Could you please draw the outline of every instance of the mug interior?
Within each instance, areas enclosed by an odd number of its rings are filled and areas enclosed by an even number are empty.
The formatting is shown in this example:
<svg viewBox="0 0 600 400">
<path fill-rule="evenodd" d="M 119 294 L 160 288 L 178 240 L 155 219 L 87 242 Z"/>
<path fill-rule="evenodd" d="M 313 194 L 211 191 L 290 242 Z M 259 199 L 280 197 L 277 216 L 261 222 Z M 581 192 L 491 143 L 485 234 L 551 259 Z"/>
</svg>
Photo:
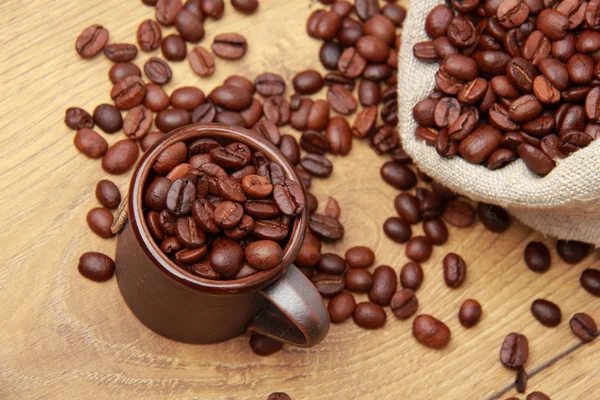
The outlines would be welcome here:
<svg viewBox="0 0 600 400">
<path fill-rule="evenodd" d="M 283 259 L 280 265 L 268 270 L 263 270 L 243 278 L 232 280 L 210 280 L 195 275 L 178 266 L 163 253 L 150 233 L 145 220 L 143 201 L 145 191 L 151 179 L 155 176 L 152 167 L 159 154 L 167 147 L 177 142 L 194 140 L 202 137 L 215 139 L 223 144 L 234 142 L 240 142 L 246 144 L 253 152 L 260 151 L 264 153 L 267 158 L 280 164 L 287 178 L 300 183 L 294 169 L 276 147 L 265 139 L 245 129 L 228 125 L 211 123 L 191 125 L 179 128 L 171 132 L 146 151 L 135 170 L 130 185 L 128 207 L 130 224 L 141 247 L 156 266 L 168 275 L 184 284 L 200 290 L 216 294 L 245 292 L 258 289 L 267 285 L 276 279 L 291 265 L 297 254 L 303 241 L 307 226 L 307 208 L 303 210 L 301 214 L 295 217 L 284 251 Z"/>
</svg>

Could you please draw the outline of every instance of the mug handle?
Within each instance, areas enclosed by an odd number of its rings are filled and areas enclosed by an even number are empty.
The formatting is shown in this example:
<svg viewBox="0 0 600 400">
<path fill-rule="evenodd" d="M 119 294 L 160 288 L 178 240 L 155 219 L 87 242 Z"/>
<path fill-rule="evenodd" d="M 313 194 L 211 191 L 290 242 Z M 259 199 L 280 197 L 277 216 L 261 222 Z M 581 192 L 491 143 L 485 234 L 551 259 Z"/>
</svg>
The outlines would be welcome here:
<svg viewBox="0 0 600 400">
<path fill-rule="evenodd" d="M 247 327 L 248 331 L 267 336 L 284 343 L 301 347 L 311 347 L 322 341 L 328 333 L 330 325 L 329 317 L 321 296 L 311 282 L 292 264 L 285 273 L 277 280 L 261 290 L 260 293 L 271 303 L 253 319 Z"/>
</svg>

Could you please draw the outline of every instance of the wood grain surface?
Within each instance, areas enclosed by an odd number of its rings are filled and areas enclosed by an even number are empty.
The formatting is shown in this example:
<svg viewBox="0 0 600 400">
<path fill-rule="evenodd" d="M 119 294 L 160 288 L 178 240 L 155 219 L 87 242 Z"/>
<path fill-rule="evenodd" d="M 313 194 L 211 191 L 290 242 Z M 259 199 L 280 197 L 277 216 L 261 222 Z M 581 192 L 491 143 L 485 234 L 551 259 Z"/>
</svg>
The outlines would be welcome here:
<svg viewBox="0 0 600 400">
<path fill-rule="evenodd" d="M 598 251 L 574 267 L 560 262 L 551 241 L 517 223 L 501 236 L 485 230 L 479 222 L 473 229 L 451 229 L 451 239 L 424 264 L 426 279 L 419 293 L 420 313 L 429 313 L 446 322 L 454 334 L 450 345 L 442 351 L 426 350 L 411 337 L 411 321 L 399 321 L 388 311 L 388 323 L 382 331 L 363 331 L 350 321 L 332 327 L 330 335 L 315 349 L 286 348 L 272 357 L 259 358 L 248 349 L 248 336 L 211 346 L 184 345 L 160 337 L 140 324 L 122 301 L 115 278 L 101 285 L 82 278 L 77 271 L 77 259 L 83 251 L 100 251 L 114 255 L 115 239 L 102 240 L 89 231 L 84 220 L 88 209 L 98 205 L 93 193 L 97 180 L 107 177 L 97 161 L 87 159 L 72 146 L 73 134 L 63 123 L 65 108 L 76 105 L 91 111 L 97 104 L 110 101 L 107 73 L 111 63 L 104 56 L 82 61 L 74 51 L 74 40 L 86 26 L 96 22 L 110 29 L 111 42 L 135 42 L 136 27 L 144 19 L 153 17 L 153 8 L 143 6 L 139 0 L 0 0 L 0 100 L 0 244 L 0 399 L 144 398 L 211 399 L 264 399 L 273 391 L 285 391 L 295 399 L 488 399 L 514 382 L 514 372 L 502 367 L 497 356 L 504 336 L 513 331 L 525 333 L 531 342 L 527 370 L 542 369 L 529 380 L 529 391 L 541 390 L 555 399 L 600 399 L 600 340 L 578 348 L 549 366 L 545 365 L 578 344 L 567 324 L 574 312 L 588 312 L 600 321 L 600 301 L 578 287 L 580 271 L 600 264 Z M 224 19 L 206 22 L 207 35 L 202 44 L 208 48 L 215 33 L 240 32 L 249 39 L 249 53 L 239 62 L 217 61 L 217 73 L 209 79 L 200 79 L 191 72 L 187 62 L 171 63 L 175 75 L 167 91 L 182 85 L 197 85 L 207 93 L 233 72 L 253 78 L 262 71 L 280 72 L 289 83 L 295 72 L 308 68 L 322 69 L 318 60 L 319 42 L 305 36 L 305 18 L 320 4 L 306 0 L 263 0 L 258 13 L 250 17 L 234 12 L 228 0 Z M 313 191 L 323 204 L 329 195 L 339 199 L 346 235 L 343 241 L 325 249 L 343 253 L 350 245 L 369 245 L 377 252 L 377 264 L 389 264 L 398 271 L 406 261 L 403 246 L 392 243 L 381 232 L 382 221 L 395 213 L 392 203 L 396 191 L 379 180 L 379 167 L 385 158 L 376 156 L 365 143 L 357 142 L 348 157 L 334 157 L 335 171 L 329 180 L 315 181 Z M 552 249 L 552 270 L 540 276 L 526 269 L 521 256 L 529 240 L 544 240 Z M 463 287 L 452 291 L 443 284 L 441 258 L 451 250 L 463 255 L 468 265 L 468 279 Z M 545 328 L 534 319 L 528 309 L 535 298 L 546 298 L 562 306 L 563 322 L 555 329 Z M 460 326 L 456 316 L 461 302 L 474 297 L 484 306 L 482 323 L 469 331 Z M 124 192 L 128 183 L 127 174 L 112 178 Z M 135 61 L 140 67 L 150 55 L 142 53 Z M 110 143 L 121 138 L 121 134 L 104 135 Z M 516 393 L 511 389 L 497 398 L 506 398 Z"/>
</svg>

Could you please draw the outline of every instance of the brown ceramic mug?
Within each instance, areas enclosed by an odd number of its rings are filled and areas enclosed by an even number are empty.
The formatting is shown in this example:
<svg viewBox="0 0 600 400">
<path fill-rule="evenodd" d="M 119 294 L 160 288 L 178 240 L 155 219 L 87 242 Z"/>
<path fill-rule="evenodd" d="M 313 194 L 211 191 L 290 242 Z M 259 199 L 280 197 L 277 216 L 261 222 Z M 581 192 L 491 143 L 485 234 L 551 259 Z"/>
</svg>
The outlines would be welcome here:
<svg viewBox="0 0 600 400">
<path fill-rule="evenodd" d="M 194 275 L 179 267 L 165 256 L 153 239 L 146 225 L 143 210 L 143 194 L 153 175 L 152 167 L 158 155 L 167 147 L 177 142 L 206 137 L 226 143 L 236 141 L 246 144 L 254 151 L 262 151 L 267 158 L 280 164 L 288 178 L 300 183 L 294 169 L 276 147 L 261 137 L 241 128 L 220 124 L 198 124 L 177 129 L 167 135 L 143 155 L 132 177 L 126 207 L 129 221 L 119 235 L 116 254 L 116 272 L 119 288 L 127 304 L 139 320 L 155 332 L 174 340 L 190 343 L 216 343 L 235 337 L 247 331 L 262 334 L 295 346 L 310 347 L 322 341 L 329 329 L 329 318 L 320 295 L 308 279 L 292 264 L 302 244 L 307 226 L 307 209 L 295 219 L 281 264 L 273 269 L 261 271 L 250 276 L 235 280 L 208 280 Z"/>
</svg>

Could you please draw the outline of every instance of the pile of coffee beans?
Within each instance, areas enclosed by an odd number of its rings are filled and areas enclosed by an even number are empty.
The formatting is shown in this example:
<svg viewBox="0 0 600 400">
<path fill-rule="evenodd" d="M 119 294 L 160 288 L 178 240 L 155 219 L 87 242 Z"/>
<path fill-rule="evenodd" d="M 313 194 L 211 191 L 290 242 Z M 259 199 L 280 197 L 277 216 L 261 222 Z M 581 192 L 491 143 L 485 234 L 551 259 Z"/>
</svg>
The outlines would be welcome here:
<svg viewBox="0 0 600 400">
<path fill-rule="evenodd" d="M 140 149 L 144 152 L 171 130 L 193 123 L 221 122 L 246 128 L 276 145 L 294 168 L 301 182 L 290 181 L 279 165 L 242 143 L 227 143 L 207 138 L 173 145 L 159 155 L 145 189 L 146 224 L 160 249 L 178 266 L 205 279 L 238 279 L 279 265 L 294 218 L 305 207 L 309 214 L 309 231 L 294 262 L 326 300 L 331 321 L 335 324 L 351 319 L 364 330 L 385 327 L 388 308 L 398 320 L 412 320 L 412 334 L 418 342 L 434 350 L 447 346 L 453 334 L 445 323 L 431 314 L 417 315 L 424 274 L 422 264 L 428 261 L 435 246 L 442 246 L 450 239 L 448 225 L 465 230 L 479 221 L 491 232 L 503 233 L 512 225 L 510 216 L 503 208 L 464 199 L 416 169 L 402 147 L 397 130 L 397 53 L 400 45 L 399 34 L 407 10 L 392 1 L 382 6 L 375 0 L 335 1 L 319 0 L 329 8 L 314 10 L 306 24 L 307 35 L 323 42 L 318 56 L 327 73 L 311 70 L 297 71 L 290 83 L 277 73 L 268 71 L 252 77 L 231 75 L 209 93 L 196 86 L 181 86 L 169 94 L 161 87 L 173 78 L 169 63 L 187 59 L 194 73 L 204 78 L 215 73 L 216 59 L 239 60 L 250 48 L 244 36 L 233 33 L 217 35 L 209 49 L 198 45 L 204 35 L 204 19 L 220 19 L 225 11 L 223 0 L 142 1 L 156 8 L 156 20 L 142 21 L 136 34 L 140 51 L 163 53 L 150 58 L 141 69 L 134 63 L 138 50 L 134 44 L 109 44 L 108 30 L 96 24 L 86 29 L 76 41 L 77 52 L 86 59 L 102 52 L 115 64 L 109 70 L 112 104 L 101 104 L 91 113 L 75 106 L 65 112 L 65 125 L 77 131 L 73 142 L 86 157 L 102 159 L 102 168 L 109 174 L 126 174 L 137 161 Z M 535 16 L 519 22 L 513 18 L 536 1 L 471 1 L 436 7 L 427 20 L 427 32 L 436 40 L 415 46 L 415 55 L 427 61 L 441 62 L 435 93 L 415 106 L 414 115 L 420 125 L 416 133 L 447 156 L 457 155 L 495 169 L 520 156 L 533 168 L 546 163 L 539 153 L 555 147 L 551 160 L 570 154 L 580 143 L 576 130 L 595 136 L 594 126 L 582 104 L 595 83 L 574 81 L 570 74 L 578 75 L 583 65 L 576 57 L 569 68 L 569 58 L 595 51 L 579 51 L 577 35 L 585 38 L 581 23 L 565 30 L 566 41 L 555 39 L 551 46 L 573 54 L 563 61 L 558 55 L 541 62 L 538 46 L 533 55 L 511 54 L 513 47 L 522 52 L 535 25 Z M 342 254 L 322 253 L 322 244 L 340 240 L 345 234 L 339 202 L 331 196 L 319 212 L 319 199 L 309 191 L 313 178 L 327 179 L 333 172 L 335 156 L 349 155 L 354 140 L 365 139 L 382 160 L 381 180 L 399 191 L 392 203 L 397 213 L 382 223 L 385 236 L 402 246 L 409 261 L 397 274 L 395 266 L 378 265 L 376 255 L 368 246 L 354 246 Z M 115 234 L 112 211 L 122 199 L 113 182 L 102 180 L 95 189 L 100 206 L 88 212 L 89 228 L 103 238 Z M 516 386 L 524 392 L 527 382 L 528 340 L 521 334 L 511 333 L 502 346 L 501 363 L 517 371 Z M 108 256 L 91 252 L 80 257 L 79 270 L 86 278 L 101 281 L 113 276 L 115 265 Z M 458 254 L 448 252 L 439 266 L 448 290 L 459 290 L 468 277 L 466 261 Z M 531 241 L 524 250 L 525 264 L 534 272 L 543 273 L 551 267 L 551 255 L 545 244 Z M 561 308 L 547 299 L 537 299 L 531 306 L 533 317 L 547 327 L 561 324 Z M 593 317 L 579 312 L 568 322 L 575 336 L 587 343 L 599 335 Z M 575 241 L 557 241 L 557 254 L 568 263 L 578 263 L 592 251 L 591 246 Z M 467 299 L 456 313 L 462 327 L 470 329 L 479 323 L 484 309 L 476 299 Z M 251 335 L 250 346 L 258 356 L 272 355 L 284 345 L 263 335 Z M 580 277 L 581 286 L 594 296 L 600 296 L 600 271 L 588 268 Z M 257 0 L 231 0 L 234 10 L 249 15 L 258 9 Z M 537 98 L 543 85 L 563 91 L 552 104 Z M 126 137 L 110 146 L 96 128 L 109 135 L 122 130 Z M 178 33 L 162 37 L 161 26 L 174 26 Z M 301 133 L 298 138 L 281 130 L 288 125 Z M 508 132 L 499 124 L 511 122 L 520 128 Z M 285 393 L 273 393 L 269 399 L 290 399 Z M 309 97 L 326 89 L 325 100 Z M 538 104 L 542 111 L 526 121 Z M 366 295 L 367 300 L 358 303 L 354 295 Z M 539 84 L 528 73 L 548 80 Z M 559 79 L 567 80 L 566 87 L 555 86 Z M 419 223 L 424 234 L 412 235 Z M 557 63 L 567 62 L 566 74 Z M 528 398 L 543 398 L 534 392 Z"/>
<path fill-rule="evenodd" d="M 495 171 L 520 157 L 530 170 L 542 176 L 551 172 L 557 162 L 589 144 L 600 136 L 599 112 L 600 90 L 600 44 L 599 1 L 565 0 L 558 1 L 511 0 L 453 1 L 433 7 L 427 16 L 424 29 L 431 40 L 417 43 L 413 48 L 413 55 L 420 60 L 441 65 L 435 76 L 436 86 L 432 93 L 414 106 L 413 115 L 419 126 L 415 132 L 416 137 L 437 149 L 438 155 L 448 158 L 459 156 L 470 163 L 483 165 Z"/>
<path fill-rule="evenodd" d="M 238 142 L 225 143 L 209 138 L 200 138 L 188 143 L 178 142 L 169 146 L 158 155 L 153 167 L 153 173 L 147 183 L 144 200 L 146 226 L 162 251 L 178 266 L 202 278 L 213 280 L 242 278 L 263 270 L 275 268 L 281 264 L 287 241 L 296 217 L 304 210 L 306 202 L 303 190 L 299 183 L 287 176 L 278 162 L 268 160 L 264 154 Z"/>
</svg>

